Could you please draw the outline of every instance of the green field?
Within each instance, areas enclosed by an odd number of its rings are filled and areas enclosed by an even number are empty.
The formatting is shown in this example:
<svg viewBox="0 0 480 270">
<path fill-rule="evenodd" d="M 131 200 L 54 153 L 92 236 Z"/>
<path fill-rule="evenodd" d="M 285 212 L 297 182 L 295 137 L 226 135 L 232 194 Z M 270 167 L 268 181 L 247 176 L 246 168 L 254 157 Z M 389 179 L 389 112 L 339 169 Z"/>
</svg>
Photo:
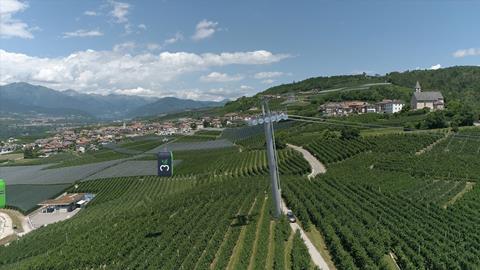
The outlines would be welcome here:
<svg viewBox="0 0 480 270">
<path fill-rule="evenodd" d="M 106 161 L 121 159 L 130 157 L 130 155 L 125 154 L 117 152 L 112 150 L 107 149 L 103 149 L 98 151 L 92 152 L 88 152 L 84 154 L 79 155 L 74 158 L 65 160 L 58 163 L 47 168 L 50 168 L 48 169 L 57 168 L 75 166 L 96 163 Z"/>
<path fill-rule="evenodd" d="M 355 155 L 339 157 L 339 153 L 345 154 L 358 148 L 358 141 L 352 140 L 337 146 L 330 141 L 317 142 L 323 160 L 342 161 L 329 166 L 326 174 L 318 177 L 313 181 L 292 177 L 283 177 L 284 195 L 288 205 L 296 212 L 300 220 L 308 227 L 315 227 L 323 235 L 329 251 L 338 269 L 363 269 L 388 268 L 385 256 L 393 252 L 401 269 L 477 269 L 480 264 L 480 250 L 478 234 L 480 227 L 478 220 L 480 205 L 479 187 L 470 181 L 476 181 L 477 162 L 479 155 L 480 140 L 474 140 L 459 136 L 464 133 L 473 136 L 478 129 L 460 132 L 458 138 L 441 141 L 428 151 L 418 155 L 419 151 L 445 136 L 437 133 L 419 134 L 387 135 L 368 137 L 369 146 Z"/>
<path fill-rule="evenodd" d="M 153 149 L 165 143 L 160 139 L 156 139 L 158 140 L 145 140 L 128 142 L 120 144 L 119 146 L 126 149 L 132 150 L 136 150 L 141 152 L 145 152 L 149 150 Z"/>
<path fill-rule="evenodd" d="M 268 186 L 265 178 L 235 178 L 227 177 L 219 179 L 205 178 L 194 180 L 183 178 L 176 178 L 169 180 L 161 180 L 155 177 L 133 177 L 91 181 L 80 184 L 74 191 L 91 192 L 98 194 L 93 202 L 83 211 L 69 221 L 42 228 L 14 242 L 8 247 L 0 247 L 0 269 L 83 269 L 87 268 L 162 269 L 262 269 L 272 262 L 275 269 L 283 269 L 287 258 L 290 265 L 300 267 L 312 267 L 304 248 L 297 248 L 294 253 L 287 250 L 288 241 L 294 241 L 293 246 L 303 245 L 295 238 L 289 240 L 290 229 L 284 220 L 270 224 L 270 200 L 264 194 Z M 79 249 L 84 251 L 80 257 L 77 253 Z M 104 252 L 97 252 L 100 248 Z"/>
<path fill-rule="evenodd" d="M 343 138 L 337 128 L 328 129 L 323 126 L 301 124 L 291 128 L 285 127 L 277 131 L 279 141 L 303 146 L 327 166 L 327 173 L 310 180 L 306 178 L 311 168 L 300 154 L 289 148 L 278 149 L 278 158 L 283 197 L 288 207 L 292 209 L 320 251 L 338 269 L 391 269 L 396 264 L 402 269 L 479 269 L 480 259 L 480 191 L 477 184 L 480 152 L 480 128 L 462 129 L 457 133 L 443 131 L 382 133 Z M 265 149 L 259 141 L 263 130 L 237 129 L 228 134 L 238 146 L 218 149 L 175 151 L 174 158 L 182 161 L 175 169 L 176 176 L 168 179 L 153 176 L 112 178 L 80 182 L 78 188 L 69 187 L 70 191 L 96 193 L 96 198 L 72 220 L 42 228 L 0 249 L 0 269 L 267 269 L 313 269 L 304 244 L 283 219 L 273 220 Z M 50 193 L 68 186 L 52 186 Z M 81 257 L 76 254 L 76 250 L 84 250 Z"/>
</svg>

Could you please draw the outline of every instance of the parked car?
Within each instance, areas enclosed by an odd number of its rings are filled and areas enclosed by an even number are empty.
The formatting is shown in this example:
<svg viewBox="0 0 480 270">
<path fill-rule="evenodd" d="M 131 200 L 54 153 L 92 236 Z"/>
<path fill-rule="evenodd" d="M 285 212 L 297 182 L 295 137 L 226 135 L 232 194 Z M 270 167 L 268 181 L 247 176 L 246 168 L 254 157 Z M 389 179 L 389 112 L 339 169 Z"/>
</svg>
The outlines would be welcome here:
<svg viewBox="0 0 480 270">
<path fill-rule="evenodd" d="M 287 212 L 287 219 L 288 219 L 290 223 L 294 223 L 296 222 L 296 218 L 292 211 L 290 210 L 288 211 Z"/>
</svg>

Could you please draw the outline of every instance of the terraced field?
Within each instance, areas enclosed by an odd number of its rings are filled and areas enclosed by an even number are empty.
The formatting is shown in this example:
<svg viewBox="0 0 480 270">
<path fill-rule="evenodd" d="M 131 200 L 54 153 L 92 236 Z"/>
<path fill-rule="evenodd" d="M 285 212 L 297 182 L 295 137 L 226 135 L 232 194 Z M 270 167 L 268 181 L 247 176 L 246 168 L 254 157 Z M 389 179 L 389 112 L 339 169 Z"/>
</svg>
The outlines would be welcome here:
<svg viewBox="0 0 480 270">
<path fill-rule="evenodd" d="M 153 154 L 157 153 L 161 151 L 180 151 L 203 150 L 207 150 L 232 147 L 234 145 L 230 141 L 222 139 L 218 140 L 213 140 L 189 142 L 175 142 L 167 144 L 162 145 L 151 150 L 147 152 Z"/>
<path fill-rule="evenodd" d="M 480 145 L 460 137 L 438 143 L 431 150 L 419 155 L 414 154 L 444 136 L 443 134 L 422 134 L 386 135 L 369 138 L 369 150 L 352 156 L 340 163 L 331 164 L 326 174 L 309 181 L 303 178 L 283 177 L 283 194 L 287 203 L 307 227 L 314 227 L 323 235 L 328 249 L 338 269 L 389 269 L 392 264 L 392 256 L 401 269 L 477 269 L 480 265 L 480 250 L 478 234 L 480 227 L 478 217 L 480 213 L 480 191 L 477 185 L 457 176 L 461 170 L 465 175 L 475 172 L 468 162 Z M 453 159 L 467 161 L 469 165 L 460 167 L 458 171 L 454 170 L 448 162 Z M 425 168 L 436 163 L 437 171 L 429 170 L 419 174 L 412 173 L 412 168 Z M 397 156 L 402 156 L 398 160 L 412 160 L 412 163 L 387 163 L 391 166 L 388 171 L 384 165 Z M 441 177 L 442 167 L 450 170 L 452 174 Z M 349 141 L 351 149 L 359 144 L 355 141 Z M 439 153 L 448 153 L 448 159 L 444 156 L 434 157 Z M 448 144 L 452 151 L 444 152 Z M 427 165 L 419 167 L 424 160 Z"/>
<path fill-rule="evenodd" d="M 268 183 L 262 178 L 207 178 L 196 180 L 181 178 L 161 180 L 155 177 L 140 178 L 134 177 L 82 182 L 76 190 L 97 193 L 95 200 L 83 211 L 67 222 L 52 225 L 38 230 L 7 247 L 0 247 L 0 269 L 74 269 L 97 268 L 152 269 L 269 269 L 268 264 L 275 269 L 283 269 L 286 263 L 298 268 L 303 267 L 311 268 L 311 261 L 305 261 L 305 249 L 297 249 L 294 253 L 286 250 L 291 232 L 285 220 L 274 222 L 269 219 L 270 201 L 265 195 Z M 79 249 L 84 250 L 81 257 L 76 254 Z M 295 245 L 302 245 L 296 240 Z"/>
<path fill-rule="evenodd" d="M 79 182 L 78 188 L 70 187 L 71 191 L 96 193 L 97 197 L 86 209 L 69 221 L 43 228 L 6 247 L 0 247 L 0 269 L 89 269 L 93 268 L 138 269 L 313 269 L 303 242 L 292 232 L 284 219 L 271 220 L 271 204 L 265 151 L 258 147 L 257 133 L 235 141 L 240 146 L 213 148 L 195 148 L 205 142 L 179 144 L 173 158 L 183 161 L 175 167 L 176 176 L 170 179 L 151 176 L 112 177 L 118 175 L 147 174 L 155 164 L 151 157 L 114 164 L 86 177 L 89 181 Z M 289 149 L 278 149 L 278 156 L 283 198 L 297 216 L 301 225 L 315 236 L 316 246 L 326 246 L 321 252 L 328 255 L 337 269 L 394 269 L 396 264 L 402 269 L 477 269 L 480 265 L 480 191 L 476 179 L 480 141 L 480 129 L 463 130 L 455 135 L 436 132 L 391 134 L 342 139 L 336 130 L 315 129 L 309 125 L 301 131 L 294 129 L 290 135 L 287 128 L 279 133 L 281 141 L 296 141 L 328 166 L 327 173 L 310 180 L 305 177 L 311 169 L 299 153 Z M 61 183 L 52 175 L 44 175 L 46 183 Z M 37 167 L 26 168 L 24 173 L 37 174 Z M 85 250 L 81 257 L 76 255 L 75 250 Z M 57 190 L 66 188 L 58 184 Z M 19 182 L 32 185 L 30 181 Z"/>
<path fill-rule="evenodd" d="M 378 162 L 376 168 L 389 171 L 401 171 L 414 176 L 431 178 L 436 179 L 463 181 L 473 181 L 478 182 L 480 179 L 480 132 L 474 130 L 470 130 L 451 135 L 450 137 L 438 144 L 429 151 L 421 155 L 405 157 L 406 158 L 392 157 Z"/>
</svg>

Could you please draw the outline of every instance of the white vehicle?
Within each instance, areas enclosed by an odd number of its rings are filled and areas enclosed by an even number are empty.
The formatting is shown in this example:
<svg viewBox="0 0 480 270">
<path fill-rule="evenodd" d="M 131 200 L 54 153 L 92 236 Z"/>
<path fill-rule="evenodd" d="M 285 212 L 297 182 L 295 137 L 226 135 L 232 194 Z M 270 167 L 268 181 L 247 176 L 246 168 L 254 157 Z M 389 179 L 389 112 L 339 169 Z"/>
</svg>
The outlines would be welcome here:
<svg viewBox="0 0 480 270">
<path fill-rule="evenodd" d="M 287 214 L 287 218 L 290 223 L 294 223 L 296 222 L 296 218 L 292 211 L 290 210 L 288 210 L 286 216 Z"/>
</svg>

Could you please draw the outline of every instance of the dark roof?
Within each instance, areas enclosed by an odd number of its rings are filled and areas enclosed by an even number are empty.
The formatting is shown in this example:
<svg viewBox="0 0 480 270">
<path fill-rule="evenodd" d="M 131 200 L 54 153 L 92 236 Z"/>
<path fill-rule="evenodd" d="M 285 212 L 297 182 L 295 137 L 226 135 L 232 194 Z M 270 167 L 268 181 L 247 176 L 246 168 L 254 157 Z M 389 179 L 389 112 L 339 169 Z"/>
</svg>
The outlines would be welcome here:
<svg viewBox="0 0 480 270">
<path fill-rule="evenodd" d="M 439 99 L 443 99 L 443 94 L 442 96 L 441 92 L 435 91 L 431 91 L 427 92 L 416 92 L 415 91 L 414 96 L 417 101 L 435 101 Z"/>
</svg>

